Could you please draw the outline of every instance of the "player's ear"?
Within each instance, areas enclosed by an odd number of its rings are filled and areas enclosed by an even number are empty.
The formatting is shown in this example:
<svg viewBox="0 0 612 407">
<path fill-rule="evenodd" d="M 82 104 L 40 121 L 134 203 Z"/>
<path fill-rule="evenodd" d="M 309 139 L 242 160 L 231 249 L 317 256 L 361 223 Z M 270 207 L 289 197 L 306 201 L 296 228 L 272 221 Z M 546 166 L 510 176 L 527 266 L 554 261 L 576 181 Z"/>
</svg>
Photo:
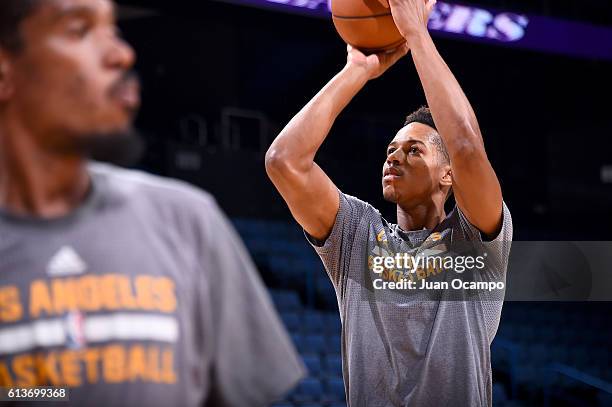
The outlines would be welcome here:
<svg viewBox="0 0 612 407">
<path fill-rule="evenodd" d="M 13 64 L 12 60 L 7 52 L 0 47 L 0 102 L 4 102 L 8 100 L 12 95 L 14 86 L 13 85 L 12 73 L 13 69 Z"/>
<path fill-rule="evenodd" d="M 450 165 L 444 165 L 442 168 L 443 173 L 440 181 L 440 185 L 443 186 L 448 186 L 452 187 L 453 182 L 452 181 L 452 173 Z"/>
</svg>

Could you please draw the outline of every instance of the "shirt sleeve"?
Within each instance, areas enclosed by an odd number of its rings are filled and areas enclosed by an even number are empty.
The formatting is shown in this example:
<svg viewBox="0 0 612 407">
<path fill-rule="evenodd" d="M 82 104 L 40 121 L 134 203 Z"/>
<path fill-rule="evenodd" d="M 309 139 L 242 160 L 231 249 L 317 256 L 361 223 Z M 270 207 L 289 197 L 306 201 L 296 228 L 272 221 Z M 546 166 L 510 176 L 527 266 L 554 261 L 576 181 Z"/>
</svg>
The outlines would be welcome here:
<svg viewBox="0 0 612 407">
<path fill-rule="evenodd" d="M 471 224 L 465 215 L 457 205 L 456 209 L 458 213 L 462 237 L 480 247 L 479 251 L 487 255 L 486 267 L 480 275 L 483 280 L 490 281 L 500 282 L 506 283 L 506 274 L 512 241 L 513 231 L 513 226 L 510 212 L 505 202 L 503 202 L 502 208 L 502 215 L 503 217 L 502 226 L 498 234 L 490 240 L 483 240 L 482 235 L 478 228 Z M 501 310 L 503 305 L 504 295 L 504 291 L 492 290 L 494 291 L 480 291 L 479 295 L 489 344 L 491 344 L 496 334 L 499 325 Z"/>
<path fill-rule="evenodd" d="M 207 405 L 240 407 L 247 406 L 266 406 L 285 395 L 305 376 L 305 369 L 295 349 L 245 248 L 236 232 L 217 206 L 213 204 L 208 209 L 208 218 L 205 242 L 206 247 L 203 259 L 213 275 L 210 279 L 210 306 L 212 310 L 212 335 L 214 343 L 211 369 L 212 373 L 211 390 Z"/>
<path fill-rule="evenodd" d="M 488 260 L 493 267 L 502 272 L 506 271 L 512 241 L 513 231 L 513 226 L 511 214 L 505 202 L 502 202 L 502 226 L 498 234 L 491 239 L 486 240 L 482 238 L 482 234 L 477 227 L 470 223 L 465 215 L 457 205 L 456 209 L 458 213 L 461 230 L 464 239 L 476 244 L 485 250 L 488 256 Z"/>
<path fill-rule="evenodd" d="M 306 238 L 313 247 L 321 259 L 330 278 L 337 292 L 343 297 L 345 281 L 350 269 L 351 255 L 357 238 L 364 235 L 358 232 L 363 228 L 367 228 L 367 213 L 372 206 L 354 197 L 339 191 L 339 209 L 331 232 L 328 238 L 324 241 L 318 241 L 305 232 Z"/>
</svg>

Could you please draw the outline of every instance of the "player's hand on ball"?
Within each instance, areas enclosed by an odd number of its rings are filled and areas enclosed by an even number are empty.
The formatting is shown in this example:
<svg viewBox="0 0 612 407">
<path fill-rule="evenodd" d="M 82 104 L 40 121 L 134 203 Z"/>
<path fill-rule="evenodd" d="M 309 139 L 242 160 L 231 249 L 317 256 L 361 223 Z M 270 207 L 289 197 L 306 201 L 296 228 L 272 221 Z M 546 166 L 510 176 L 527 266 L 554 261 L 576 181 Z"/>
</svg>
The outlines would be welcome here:
<svg viewBox="0 0 612 407">
<path fill-rule="evenodd" d="M 409 49 L 408 45 L 405 43 L 393 50 L 372 54 L 367 56 L 357 49 L 347 44 L 347 65 L 356 67 L 367 70 L 368 80 L 377 78 L 381 75 L 401 58 L 406 55 Z"/>
<path fill-rule="evenodd" d="M 427 31 L 427 25 L 430 14 L 436 4 L 436 0 L 389 0 L 389 3 L 394 22 L 401 34 L 407 39 L 412 36 Z"/>
</svg>

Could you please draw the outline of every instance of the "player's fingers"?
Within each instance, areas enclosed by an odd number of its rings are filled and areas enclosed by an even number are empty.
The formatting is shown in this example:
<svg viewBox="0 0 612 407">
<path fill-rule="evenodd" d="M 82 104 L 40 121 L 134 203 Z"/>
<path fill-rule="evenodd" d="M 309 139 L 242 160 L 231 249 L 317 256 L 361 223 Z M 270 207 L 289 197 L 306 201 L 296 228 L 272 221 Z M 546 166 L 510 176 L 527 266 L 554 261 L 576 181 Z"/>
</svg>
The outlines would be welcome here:
<svg viewBox="0 0 612 407">
<path fill-rule="evenodd" d="M 395 52 L 392 54 L 391 59 L 392 57 L 392 62 L 395 63 L 396 62 L 407 54 L 408 50 L 409 49 L 407 44 L 405 42 L 404 44 L 397 48 Z"/>
<path fill-rule="evenodd" d="M 397 62 L 400 59 L 407 54 L 409 48 L 406 42 L 400 46 L 392 50 L 387 51 L 382 53 L 378 56 L 384 66 L 390 66 Z"/>
<path fill-rule="evenodd" d="M 394 57 L 400 58 L 405 55 L 408 51 L 409 48 L 407 42 L 404 42 L 404 43 L 393 50 L 392 55 Z"/>
</svg>

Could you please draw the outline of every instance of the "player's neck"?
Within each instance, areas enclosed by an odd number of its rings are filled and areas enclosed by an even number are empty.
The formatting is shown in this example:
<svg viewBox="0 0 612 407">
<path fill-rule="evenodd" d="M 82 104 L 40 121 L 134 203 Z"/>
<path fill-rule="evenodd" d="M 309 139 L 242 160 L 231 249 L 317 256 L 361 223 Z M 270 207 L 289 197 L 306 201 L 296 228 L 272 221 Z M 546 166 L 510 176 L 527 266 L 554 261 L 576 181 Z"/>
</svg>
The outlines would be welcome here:
<svg viewBox="0 0 612 407">
<path fill-rule="evenodd" d="M 446 214 L 444 208 L 444 203 L 437 202 L 433 200 L 426 203 L 408 206 L 409 207 L 398 204 L 397 207 L 397 224 L 405 231 L 412 231 L 426 229 L 432 230 L 446 218 Z"/>
<path fill-rule="evenodd" d="M 72 157 L 49 152 L 36 144 L 26 129 L 18 125 L 10 125 L 3 121 L 0 124 L 0 208 L 4 211 L 21 216 L 48 218 L 54 218 L 63 216 L 71 212 L 85 199 L 90 183 L 86 168 L 86 160 L 81 157 Z"/>
</svg>

